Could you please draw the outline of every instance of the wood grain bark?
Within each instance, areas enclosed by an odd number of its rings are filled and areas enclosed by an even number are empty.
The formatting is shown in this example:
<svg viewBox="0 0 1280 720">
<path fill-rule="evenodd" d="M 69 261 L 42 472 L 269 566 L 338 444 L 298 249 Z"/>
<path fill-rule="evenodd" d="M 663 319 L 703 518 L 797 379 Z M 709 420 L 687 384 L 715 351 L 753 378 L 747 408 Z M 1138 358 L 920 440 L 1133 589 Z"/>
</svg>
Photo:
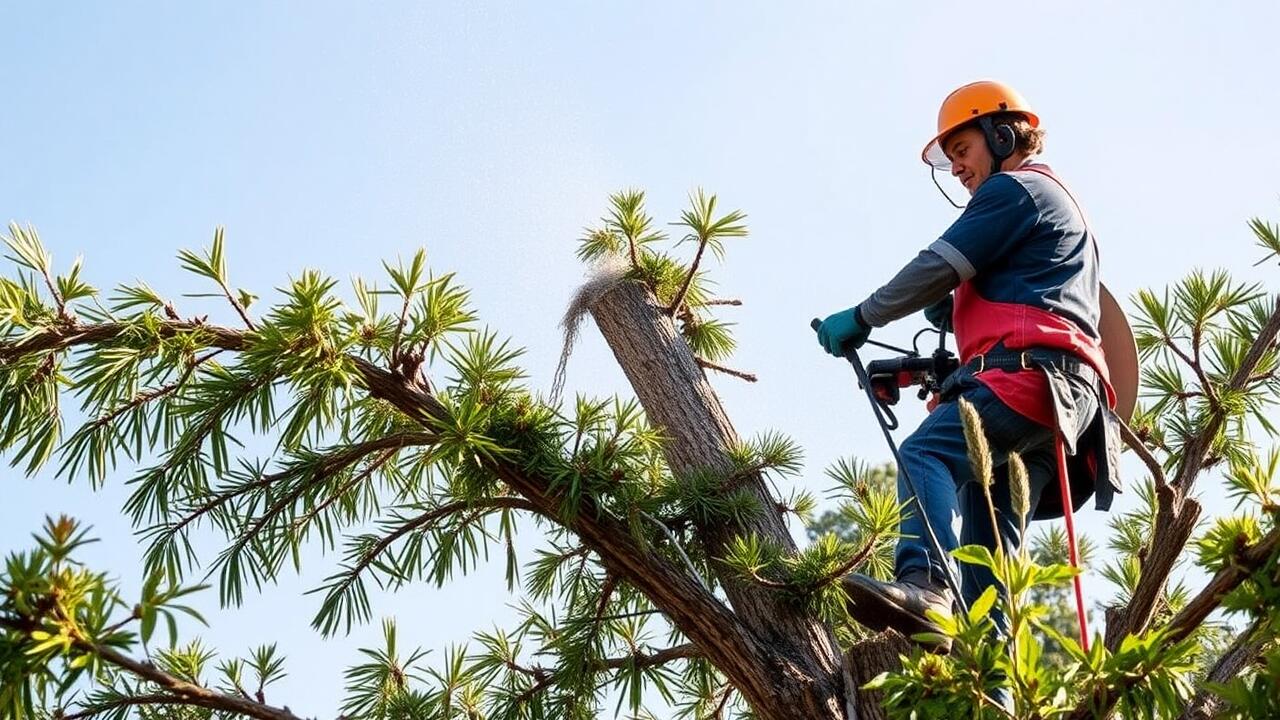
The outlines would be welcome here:
<svg viewBox="0 0 1280 720">
<path fill-rule="evenodd" d="M 591 304 L 590 312 L 654 426 L 666 434 L 665 455 L 672 472 L 679 475 L 706 470 L 729 475 L 732 466 L 725 451 L 740 441 L 733 425 L 684 338 L 646 285 L 633 281 L 621 281 Z M 765 665 L 751 670 L 756 688 L 738 686 L 761 718 L 844 718 L 853 716 L 853 694 L 846 685 L 841 655 L 832 630 L 778 592 L 721 571 L 716 575 L 735 614 L 759 643 L 769 649 Z M 697 534 L 710 558 L 721 557 L 734 537 L 753 533 L 791 553 L 797 549 L 777 504 L 758 473 L 735 481 L 735 487 L 746 488 L 757 500 L 762 511 L 741 523 L 725 521 L 697 523 Z"/>
</svg>

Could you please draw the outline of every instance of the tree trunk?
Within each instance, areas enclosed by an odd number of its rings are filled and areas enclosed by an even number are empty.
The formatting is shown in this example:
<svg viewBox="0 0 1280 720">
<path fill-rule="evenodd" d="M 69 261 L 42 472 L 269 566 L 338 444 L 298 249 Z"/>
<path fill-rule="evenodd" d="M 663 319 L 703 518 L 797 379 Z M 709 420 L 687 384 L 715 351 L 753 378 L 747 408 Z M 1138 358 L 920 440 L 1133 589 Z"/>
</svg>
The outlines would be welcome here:
<svg viewBox="0 0 1280 720">
<path fill-rule="evenodd" d="M 751 704 L 759 717 L 791 720 L 801 718 L 882 719 L 872 693 L 860 694 L 855 689 L 886 669 L 897 666 L 899 653 L 907 649 L 902 637 L 883 635 L 842 655 L 831 629 L 773 590 L 718 571 L 718 579 L 735 613 L 765 652 L 735 668 L 721 668 Z M 648 287 L 636 281 L 620 281 L 591 304 L 590 311 L 652 423 L 669 437 L 663 450 L 671 470 L 676 476 L 709 469 L 727 476 L 732 468 L 725 449 L 740 442 L 735 429 L 688 345 Z M 751 491 L 763 510 L 743 523 L 720 522 L 699 524 L 696 531 L 709 557 L 719 557 L 736 536 L 753 533 L 791 553 L 797 551 L 781 512 L 759 473 L 734 483 Z"/>
</svg>

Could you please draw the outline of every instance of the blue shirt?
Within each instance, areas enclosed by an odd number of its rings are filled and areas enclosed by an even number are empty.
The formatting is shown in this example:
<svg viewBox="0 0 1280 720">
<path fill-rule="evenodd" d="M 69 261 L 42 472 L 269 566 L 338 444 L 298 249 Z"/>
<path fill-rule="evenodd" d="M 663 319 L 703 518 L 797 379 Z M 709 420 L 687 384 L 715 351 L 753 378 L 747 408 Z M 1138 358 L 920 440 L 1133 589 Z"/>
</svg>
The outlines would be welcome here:
<svg viewBox="0 0 1280 720">
<path fill-rule="evenodd" d="M 1051 177 L 1035 170 L 1017 170 L 993 175 L 978 187 L 961 216 L 928 248 L 947 260 L 963 280 L 970 280 L 980 296 L 988 301 L 1028 305 L 1066 317 L 1090 337 L 1099 338 L 1099 281 L 1097 248 L 1083 215 L 1064 187 Z"/>
</svg>

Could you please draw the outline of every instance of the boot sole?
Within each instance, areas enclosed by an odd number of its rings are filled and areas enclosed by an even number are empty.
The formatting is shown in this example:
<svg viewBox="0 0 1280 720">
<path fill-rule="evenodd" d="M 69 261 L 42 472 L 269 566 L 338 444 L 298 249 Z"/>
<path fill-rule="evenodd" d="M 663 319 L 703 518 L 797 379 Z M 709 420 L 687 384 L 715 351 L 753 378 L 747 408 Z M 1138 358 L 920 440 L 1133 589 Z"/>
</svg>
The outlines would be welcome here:
<svg viewBox="0 0 1280 720">
<path fill-rule="evenodd" d="M 872 630 L 881 631 L 892 629 L 918 645 L 938 654 L 948 654 L 951 648 L 950 637 L 941 643 L 923 642 L 913 639 L 913 635 L 921 633 L 933 633 L 940 634 L 940 628 L 926 618 L 904 609 L 889 598 L 879 593 L 874 588 L 862 584 L 853 578 L 846 578 L 844 585 L 852 606 L 850 610 L 855 620 Z"/>
</svg>

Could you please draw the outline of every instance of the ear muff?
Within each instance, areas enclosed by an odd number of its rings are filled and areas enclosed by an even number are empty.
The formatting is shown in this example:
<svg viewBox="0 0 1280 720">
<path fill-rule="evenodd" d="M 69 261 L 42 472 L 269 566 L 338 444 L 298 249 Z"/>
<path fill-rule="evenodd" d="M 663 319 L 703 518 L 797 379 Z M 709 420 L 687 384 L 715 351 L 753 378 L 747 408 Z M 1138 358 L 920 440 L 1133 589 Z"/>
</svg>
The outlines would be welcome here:
<svg viewBox="0 0 1280 720">
<path fill-rule="evenodd" d="M 1003 123 L 995 126 L 990 117 L 983 117 L 979 119 L 979 124 L 984 134 L 990 151 L 996 161 L 1000 162 L 1012 155 L 1016 147 L 1016 135 L 1011 125 Z"/>
</svg>

